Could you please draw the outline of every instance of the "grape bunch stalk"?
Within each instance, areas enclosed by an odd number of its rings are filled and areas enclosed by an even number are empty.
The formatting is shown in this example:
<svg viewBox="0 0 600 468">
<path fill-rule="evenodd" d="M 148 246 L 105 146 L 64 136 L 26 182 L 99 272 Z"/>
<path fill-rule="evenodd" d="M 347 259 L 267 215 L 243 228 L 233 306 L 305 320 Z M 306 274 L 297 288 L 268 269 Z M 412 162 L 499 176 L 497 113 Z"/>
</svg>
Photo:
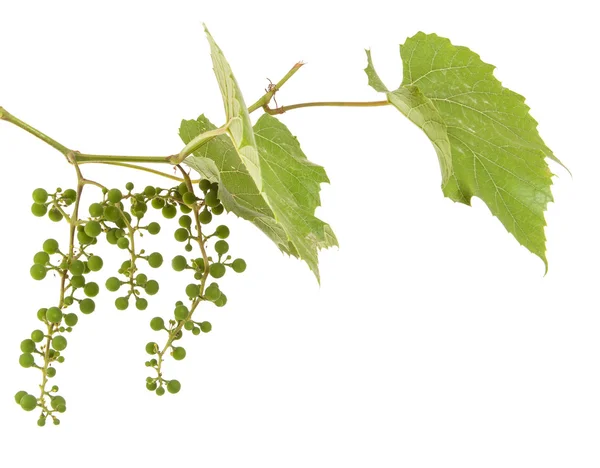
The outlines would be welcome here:
<svg viewBox="0 0 600 468">
<path fill-rule="evenodd" d="M 186 349 L 179 344 L 185 331 L 195 335 L 211 332 L 211 323 L 193 316 L 204 301 L 222 308 L 227 302 L 227 297 L 217 282 L 229 269 L 239 274 L 246 270 L 246 261 L 231 257 L 227 240 L 231 231 L 226 225 L 210 226 L 214 218 L 225 212 L 219 197 L 219 184 L 206 179 L 194 180 L 178 165 L 183 177 L 179 185 L 168 188 L 147 186 L 140 192 L 135 192 L 133 183 L 127 183 L 124 192 L 84 178 L 78 165 L 74 163 L 77 175 L 77 189 L 48 191 L 41 187 L 33 191 L 31 213 L 38 218 L 47 217 L 53 222 L 66 222 L 69 228 L 67 241 L 63 243 L 51 238 L 43 241 L 40 251 L 34 254 L 30 273 L 33 280 L 42 281 L 51 274 L 59 279 L 59 302 L 38 309 L 37 315 L 40 325 L 21 344 L 20 365 L 25 368 L 35 368 L 42 372 L 39 391 L 32 393 L 20 389 L 15 395 L 15 401 L 26 411 L 39 410 L 38 426 L 44 426 L 49 419 L 56 425 L 60 424 L 59 415 L 66 411 L 67 403 L 58 386 L 53 384 L 58 364 L 63 363 L 68 342 L 67 338 L 79 321 L 80 315 L 89 315 L 97 309 L 94 299 L 100 292 L 99 284 L 85 279 L 89 273 L 103 270 L 103 258 L 94 252 L 102 239 L 122 253 L 124 259 L 118 271 L 105 281 L 107 291 L 120 294 L 114 300 L 116 309 L 123 311 L 133 305 L 142 312 L 149 307 L 148 298 L 159 292 L 159 282 L 148 277 L 148 269 L 160 268 L 165 263 L 160 252 L 148 253 L 139 247 L 144 234 L 157 235 L 163 230 L 158 222 L 143 222 L 149 207 L 160 211 L 164 219 L 178 219 L 173 235 L 175 241 L 183 245 L 183 253 L 172 258 L 171 265 L 176 272 L 188 272 L 190 279 L 174 306 L 172 317 L 156 316 L 150 320 L 150 329 L 161 333 L 161 338 L 147 344 L 145 350 L 152 357 L 144 364 L 154 372 L 146 381 L 146 388 L 160 396 L 168 392 L 174 394 L 181 390 L 179 380 L 167 378 L 164 373 L 164 362 L 168 355 L 178 361 L 186 358 Z M 101 190 L 101 199 L 89 205 L 87 215 L 82 215 L 81 197 L 88 185 Z"/>
</svg>

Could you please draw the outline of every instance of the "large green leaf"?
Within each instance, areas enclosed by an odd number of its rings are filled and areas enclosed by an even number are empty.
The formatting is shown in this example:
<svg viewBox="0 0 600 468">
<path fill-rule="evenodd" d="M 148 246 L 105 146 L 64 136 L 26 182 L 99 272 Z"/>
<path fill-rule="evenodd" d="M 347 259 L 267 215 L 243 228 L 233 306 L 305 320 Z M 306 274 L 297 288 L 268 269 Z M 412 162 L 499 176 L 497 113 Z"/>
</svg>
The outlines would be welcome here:
<svg viewBox="0 0 600 468">
<path fill-rule="evenodd" d="M 547 264 L 545 253 L 544 212 L 552 197 L 550 189 L 552 175 L 544 158 L 550 158 L 560 163 L 538 135 L 537 123 L 530 115 L 524 97 L 504 87 L 492 74 L 495 67 L 482 61 L 479 56 L 467 48 L 453 45 L 448 39 L 420 32 L 399 47 L 403 65 L 403 82 L 397 90 L 389 92 L 374 70 L 369 51 L 366 72 L 371 86 L 377 91 L 386 93 L 388 101 L 422 129 L 434 144 L 442 170 L 442 188 L 445 195 L 455 201 L 469 205 L 473 196 L 481 198 L 492 212 L 518 241 Z"/>
<path fill-rule="evenodd" d="M 202 146 L 186 159 L 185 163 L 199 172 L 203 176 L 220 183 L 219 195 L 226 209 L 253 223 L 275 242 L 282 251 L 304 260 L 319 280 L 318 261 L 318 250 L 338 244 L 330 226 L 314 216 L 314 211 L 320 204 L 320 183 L 330 182 L 323 168 L 310 162 L 303 153 L 297 140 L 281 122 L 266 113 L 258 121 L 254 127 L 261 169 L 263 191 L 259 191 L 231 139 L 224 135 L 215 138 Z M 180 136 L 186 144 L 199 134 L 215 128 L 203 114 L 196 120 L 183 120 L 180 129 Z"/>
</svg>

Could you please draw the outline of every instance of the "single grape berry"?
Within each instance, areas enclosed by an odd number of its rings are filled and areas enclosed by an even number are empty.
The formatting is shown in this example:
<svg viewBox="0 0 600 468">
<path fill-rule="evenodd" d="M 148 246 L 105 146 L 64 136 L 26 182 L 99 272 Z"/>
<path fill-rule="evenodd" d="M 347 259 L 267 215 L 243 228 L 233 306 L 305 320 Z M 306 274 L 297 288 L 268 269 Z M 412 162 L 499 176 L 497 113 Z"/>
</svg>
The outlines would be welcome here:
<svg viewBox="0 0 600 468">
<path fill-rule="evenodd" d="M 211 185 L 210 181 L 207 179 L 203 179 L 199 181 L 199 187 L 201 191 L 206 192 L 210 189 Z"/>
<path fill-rule="evenodd" d="M 164 320 L 160 317 L 154 317 L 150 322 L 150 327 L 155 331 L 159 331 L 164 329 L 165 327 Z"/>
<path fill-rule="evenodd" d="M 180 305 L 176 307 L 174 311 L 174 315 L 177 320 L 185 320 L 187 317 L 189 313 L 189 309 L 185 306 L 184 305 Z"/>
<path fill-rule="evenodd" d="M 179 228 L 175 231 L 174 235 L 175 239 L 179 242 L 184 242 L 189 238 L 189 234 L 187 229 L 183 228 Z"/>
<path fill-rule="evenodd" d="M 71 327 L 75 326 L 78 322 L 78 316 L 74 313 L 69 313 L 64 315 L 64 321 L 67 326 Z"/>
<path fill-rule="evenodd" d="M 167 389 L 171 394 L 175 394 L 179 392 L 181 388 L 181 385 L 179 381 L 177 380 L 171 380 L 167 385 Z"/>
<path fill-rule="evenodd" d="M 52 346 L 55 350 L 60 351 L 64 350 L 67 346 L 67 342 L 66 338 L 60 335 L 55 337 L 52 340 Z"/>
<path fill-rule="evenodd" d="M 241 273 L 245 271 L 246 269 L 246 263 L 244 259 L 238 258 L 233 261 L 231 265 L 232 269 L 237 273 Z"/>
<path fill-rule="evenodd" d="M 127 182 L 125 186 L 126 190 L 130 191 L 133 190 L 134 186 L 135 185 L 131 182 Z"/>
<path fill-rule="evenodd" d="M 214 263 L 210 265 L 209 270 L 210 275 L 215 278 L 220 278 L 225 275 L 226 270 L 225 265 L 221 263 Z"/>
<path fill-rule="evenodd" d="M 141 286 L 145 286 L 148 280 L 147 275 L 141 273 L 137 275 L 135 279 L 136 284 Z"/>
<path fill-rule="evenodd" d="M 117 240 L 117 246 L 122 249 L 127 249 L 129 246 L 129 239 L 126 237 L 122 237 Z"/>
<path fill-rule="evenodd" d="M 48 367 L 46 372 L 48 377 L 52 378 L 53 377 L 56 375 L 56 369 L 52 367 Z"/>
<path fill-rule="evenodd" d="M 48 197 L 48 194 L 46 190 L 42 188 L 37 188 L 33 191 L 32 195 L 33 201 L 38 204 L 42 204 L 46 202 Z"/>
<path fill-rule="evenodd" d="M 43 251 L 40 251 L 35 254 L 33 258 L 34 264 L 42 265 L 46 265 L 49 261 L 50 259 L 49 254 Z"/>
<path fill-rule="evenodd" d="M 193 249 L 192 245 L 189 242 L 184 248 L 186 252 L 191 252 Z"/>
<path fill-rule="evenodd" d="M 204 197 L 205 205 L 209 207 L 216 207 L 220 202 L 217 195 L 217 191 L 209 190 Z"/>
<path fill-rule="evenodd" d="M 93 242 L 94 238 L 89 236 L 82 230 L 77 233 L 77 239 L 79 243 L 83 245 L 87 244 L 91 244 Z"/>
<path fill-rule="evenodd" d="M 27 368 L 31 367 L 35 364 L 35 360 L 33 355 L 30 353 L 22 353 L 19 358 L 19 362 L 22 367 Z"/>
<path fill-rule="evenodd" d="M 188 331 L 192 330 L 195 326 L 194 322 L 190 321 L 186 321 L 184 325 L 184 329 Z"/>
<path fill-rule="evenodd" d="M 21 342 L 20 347 L 21 351 L 24 353 L 33 353 L 36 348 L 35 343 L 32 339 L 26 339 Z"/>
<path fill-rule="evenodd" d="M 60 410 L 63 406 L 66 410 L 66 402 L 64 398 L 61 396 L 57 395 L 53 397 L 52 398 L 50 404 L 53 409 L 58 411 L 61 412 L 65 412 Z"/>
<path fill-rule="evenodd" d="M 152 391 L 156 390 L 157 386 L 157 384 L 154 380 L 153 382 L 147 382 L 146 384 L 146 388 L 151 391 Z"/>
<path fill-rule="evenodd" d="M 34 216 L 39 217 L 43 217 L 47 212 L 47 206 L 42 204 L 33 203 L 31 206 L 31 212 Z"/>
<path fill-rule="evenodd" d="M 86 296 L 91 298 L 96 296 L 99 292 L 99 288 L 98 284 L 94 282 L 90 282 L 84 286 L 84 293 Z"/>
<path fill-rule="evenodd" d="M 159 285 L 157 281 L 153 280 L 149 280 L 146 284 L 144 290 L 145 288 L 146 293 L 150 295 L 153 295 L 157 293 L 159 289 Z"/>
<path fill-rule="evenodd" d="M 146 186 L 143 193 L 144 193 L 145 196 L 149 198 L 155 196 L 156 192 L 156 191 L 155 187 L 151 186 Z"/>
<path fill-rule="evenodd" d="M 165 206 L 165 202 L 164 199 L 160 198 L 153 198 L 151 204 L 153 208 L 157 209 L 161 209 Z"/>
<path fill-rule="evenodd" d="M 216 242 L 214 247 L 216 252 L 221 255 L 226 254 L 229 250 L 229 244 L 224 240 L 220 240 Z"/>
<path fill-rule="evenodd" d="M 210 301 L 212 302 L 216 301 L 220 297 L 221 293 L 218 287 L 214 286 L 210 285 L 212 286 L 207 287 L 204 293 L 205 298 Z"/>
<path fill-rule="evenodd" d="M 157 388 L 155 392 L 156 394 L 156 395 L 160 396 L 164 395 L 165 391 L 164 387 L 161 386 Z"/>
<path fill-rule="evenodd" d="M 35 396 L 28 394 L 26 394 L 21 398 L 20 403 L 21 407 L 26 411 L 30 411 L 34 410 L 37 406 L 37 400 Z"/>
<path fill-rule="evenodd" d="M 206 321 L 204 321 L 200 323 L 200 328 L 202 332 L 207 333 L 211 331 L 212 330 L 212 326 L 210 322 Z"/>
<path fill-rule="evenodd" d="M 189 228 L 191 225 L 192 221 L 190 216 L 186 215 L 182 215 L 179 219 L 179 225 L 184 228 Z"/>
<path fill-rule="evenodd" d="M 113 189 L 109 190 L 106 196 L 107 196 L 108 201 L 114 204 L 118 203 L 122 198 L 122 192 L 118 189 Z"/>
<path fill-rule="evenodd" d="M 71 277 L 71 286 L 75 289 L 82 288 L 85 284 L 85 280 L 84 276 L 80 275 L 76 275 Z"/>
<path fill-rule="evenodd" d="M 156 222 L 151 222 L 147 227 L 148 232 L 152 235 L 155 235 L 159 233 L 161 228 L 159 224 Z"/>
<path fill-rule="evenodd" d="M 93 255 L 88 258 L 87 263 L 88 267 L 91 271 L 96 272 L 101 270 L 103 266 L 103 259 L 97 255 Z"/>
<path fill-rule="evenodd" d="M 106 287 L 109 291 L 114 292 L 118 290 L 121 286 L 121 281 L 117 278 L 115 277 L 111 277 L 107 279 L 106 283 Z"/>
<path fill-rule="evenodd" d="M 105 207 L 104 212 L 104 217 L 107 221 L 116 222 L 122 219 L 121 214 L 119 210 L 116 206 L 110 206 L 110 205 Z"/>
<path fill-rule="evenodd" d="M 187 264 L 187 260 L 183 256 L 179 255 L 173 258 L 171 263 L 172 267 L 175 271 L 182 271 L 186 268 Z"/>
<path fill-rule="evenodd" d="M 182 347 L 174 347 L 172 353 L 173 358 L 176 360 L 182 360 L 185 358 L 186 354 L 186 350 Z"/>
<path fill-rule="evenodd" d="M 93 312 L 95 309 L 95 302 L 91 299 L 87 298 L 80 301 L 79 306 L 80 311 L 85 314 L 89 314 Z"/>
<path fill-rule="evenodd" d="M 51 255 L 57 252 L 59 247 L 59 245 L 57 241 L 53 239 L 47 239 L 43 244 L 43 250 L 47 253 Z"/>
<path fill-rule="evenodd" d="M 191 192 L 187 192 L 183 194 L 182 199 L 183 203 L 185 203 L 187 205 L 192 205 L 197 202 L 198 198 Z"/>
<path fill-rule="evenodd" d="M 177 210 L 175 206 L 171 205 L 165 205 L 162 209 L 162 215 L 167 219 L 171 219 L 175 217 L 177 213 Z"/>
<path fill-rule="evenodd" d="M 69 267 L 69 271 L 74 275 L 83 275 L 85 268 L 85 266 L 83 262 L 79 260 L 74 260 Z"/>
<path fill-rule="evenodd" d="M 181 182 L 177 188 L 177 192 L 178 191 L 180 195 L 182 195 L 189 192 L 187 185 L 185 182 Z"/>
<path fill-rule="evenodd" d="M 126 295 L 122 297 L 118 297 L 115 301 L 115 305 L 118 310 L 125 310 L 128 308 L 129 304 L 129 299 Z"/>
<path fill-rule="evenodd" d="M 209 224 L 212 220 L 212 214 L 205 208 L 199 213 L 198 218 L 200 223 L 203 224 Z"/>
<path fill-rule="evenodd" d="M 192 283 L 187 285 L 185 291 L 188 297 L 191 298 L 195 298 L 199 296 L 200 292 L 200 287 L 196 284 Z"/>
<path fill-rule="evenodd" d="M 201 331 L 199 327 L 194 327 L 192 330 L 192 334 L 196 336 L 200 334 L 201 332 Z"/>
<path fill-rule="evenodd" d="M 22 390 L 18 392 L 17 392 L 14 397 L 16 403 L 19 404 L 20 404 L 20 402 L 23 397 L 23 396 L 27 395 L 27 392 Z"/>
<path fill-rule="evenodd" d="M 34 264 L 30 269 L 30 273 L 31 277 L 35 280 L 41 280 L 45 278 L 47 272 L 45 267 L 41 265 L 37 264 Z"/>
<path fill-rule="evenodd" d="M 145 349 L 148 354 L 153 355 L 157 353 L 158 347 L 157 343 L 153 342 L 149 342 L 148 344 L 147 342 Z"/>
<path fill-rule="evenodd" d="M 102 204 L 98 203 L 94 203 L 90 205 L 88 210 L 91 217 L 97 218 L 102 216 L 104 211 L 104 208 Z"/>
<path fill-rule="evenodd" d="M 148 301 L 144 298 L 137 298 L 136 301 L 135 305 L 138 310 L 145 310 L 148 306 Z"/>
<path fill-rule="evenodd" d="M 221 225 L 216 228 L 215 233 L 216 236 L 221 239 L 225 239 L 229 237 L 230 233 L 230 231 L 228 227 L 224 225 Z"/>
<path fill-rule="evenodd" d="M 161 266 L 163 262 L 163 258 L 161 254 L 157 252 L 153 252 L 147 259 L 150 267 L 155 268 L 157 268 Z"/>
<path fill-rule="evenodd" d="M 73 203 L 76 199 L 77 195 L 76 191 L 72 189 L 68 189 L 63 192 L 62 198 L 69 204 Z"/>
<path fill-rule="evenodd" d="M 50 220 L 54 222 L 58 222 L 62 220 L 63 219 L 63 215 L 62 214 L 59 210 L 55 208 L 51 208 L 48 212 L 48 216 Z"/>
<path fill-rule="evenodd" d="M 42 330 L 36 329 L 31 334 L 31 338 L 35 343 L 39 343 L 43 341 L 45 335 L 44 334 Z"/>
<path fill-rule="evenodd" d="M 212 208 L 212 210 L 211 210 L 214 215 L 219 215 L 223 213 L 224 211 L 224 206 L 221 204 L 218 205 Z"/>
<path fill-rule="evenodd" d="M 225 294 L 221 292 L 221 294 L 217 300 L 213 303 L 218 307 L 222 307 L 225 306 L 227 302 L 227 298 Z"/>
<path fill-rule="evenodd" d="M 86 223 L 84 228 L 85 234 L 93 238 L 97 237 L 102 231 L 102 227 L 100 223 L 92 220 Z"/>
</svg>

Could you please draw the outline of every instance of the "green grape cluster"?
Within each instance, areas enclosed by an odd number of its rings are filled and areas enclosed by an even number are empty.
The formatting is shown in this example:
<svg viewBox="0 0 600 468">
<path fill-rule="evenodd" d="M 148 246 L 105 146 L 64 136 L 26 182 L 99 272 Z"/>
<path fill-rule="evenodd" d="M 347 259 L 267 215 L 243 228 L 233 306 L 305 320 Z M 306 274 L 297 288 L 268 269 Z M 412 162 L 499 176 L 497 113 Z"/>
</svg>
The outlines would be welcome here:
<svg viewBox="0 0 600 468">
<path fill-rule="evenodd" d="M 185 348 L 179 344 L 185 331 L 197 335 L 210 332 L 213 327 L 209 321 L 195 319 L 194 315 L 202 303 L 223 307 L 228 300 L 217 282 L 230 270 L 241 274 L 246 268 L 245 260 L 231 258 L 228 240 L 230 229 L 222 224 L 213 229 L 209 227 L 215 218 L 225 211 L 218 195 L 219 185 L 202 178 L 196 187 L 187 177 L 185 182 L 170 188 L 148 186 L 138 192 L 134 191 L 134 183 L 128 183 L 123 191 L 83 179 L 78 171 L 78 189 L 56 190 L 52 193 L 40 188 L 34 189 L 32 213 L 39 218 L 47 213 L 52 222 L 65 221 L 69 227 L 68 241 L 61 245 L 56 239 L 46 239 L 39 251 L 34 254 L 30 274 L 34 280 L 41 281 L 50 275 L 60 280 L 60 302 L 38 310 L 37 317 L 42 324 L 22 341 L 19 362 L 22 367 L 39 369 L 42 375 L 39 396 L 20 390 L 14 400 L 26 411 L 40 410 L 38 425 L 43 426 L 49 418 L 55 425 L 60 423 L 58 415 L 66 411 L 66 400 L 50 382 L 56 375 L 56 365 L 65 361 L 64 353 L 68 346 L 67 336 L 79 322 L 80 314 L 89 315 L 97 309 L 94 299 L 100 292 L 98 282 L 88 280 L 88 275 L 103 270 L 104 261 L 100 256 L 91 251 L 102 239 L 126 255 L 116 275 L 107 278 L 104 283 L 107 290 L 122 294 L 114 300 L 117 310 L 126 310 L 132 301 L 138 310 L 146 310 L 149 305 L 147 298 L 159 293 L 159 283 L 140 270 L 143 264 L 153 269 L 163 266 L 163 255 L 158 252 L 148 253 L 138 247 L 144 235 L 157 235 L 163 230 L 158 222 L 143 222 L 150 207 L 161 212 L 163 219 L 176 221 L 171 238 L 182 245 L 185 253 L 172 258 L 171 265 L 176 272 L 188 271 L 193 279 L 184 288 L 184 299 L 176 302 L 171 316 L 165 319 L 157 315 L 149 321 L 153 331 L 167 333 L 163 346 L 154 341 L 146 344 L 146 352 L 153 357 L 145 365 L 154 369 L 156 376 L 147 378 L 146 387 L 158 395 L 180 392 L 180 381 L 163 377 L 163 364 L 167 353 L 175 360 L 183 360 L 187 354 Z M 87 213 L 81 214 L 81 195 L 86 185 L 96 185 L 102 189 L 102 198 L 88 207 Z"/>
</svg>

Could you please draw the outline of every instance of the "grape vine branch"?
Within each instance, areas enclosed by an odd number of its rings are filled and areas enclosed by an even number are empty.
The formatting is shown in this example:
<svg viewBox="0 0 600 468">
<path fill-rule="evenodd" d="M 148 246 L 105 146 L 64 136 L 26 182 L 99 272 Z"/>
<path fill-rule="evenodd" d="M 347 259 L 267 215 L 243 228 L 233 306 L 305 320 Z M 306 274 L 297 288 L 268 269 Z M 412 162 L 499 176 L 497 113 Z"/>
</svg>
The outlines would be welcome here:
<svg viewBox="0 0 600 468">
<path fill-rule="evenodd" d="M 214 70 L 225 108 L 226 120 L 220 127 L 211 123 L 205 115 L 181 122 L 179 133 L 184 145 L 179 152 L 165 156 L 101 155 L 73 150 L 0 107 L 0 118 L 35 136 L 62 153 L 76 171 L 76 189 L 48 191 L 42 187 L 33 190 L 32 215 L 68 224 L 67 248 L 61 250 L 59 241 L 47 238 L 34 256 L 30 274 L 34 280 L 42 281 L 51 270 L 60 276 L 59 302 L 39 309 L 36 316 L 46 330 L 36 329 L 21 344 L 20 365 L 26 368 L 38 368 L 42 374 L 39 397 L 21 389 L 14 399 L 25 411 L 40 410 L 38 425 L 43 426 L 50 417 L 54 424 L 60 424 L 59 414 L 66 412 L 66 401 L 56 385 L 48 386 L 68 344 L 65 335 L 72 332 L 80 316 L 71 310 L 77 305 L 81 314 L 88 315 L 95 311 L 94 299 L 101 287 L 86 276 L 103 268 L 103 259 L 91 251 L 103 234 L 107 242 L 127 254 L 117 273 L 104 281 L 108 292 L 125 291 L 114 300 L 117 310 L 126 310 L 132 302 L 140 312 L 150 307 L 147 298 L 156 294 L 160 285 L 141 270 L 144 264 L 153 269 L 162 267 L 164 257 L 158 252 L 147 254 L 140 246 L 144 234 L 157 235 L 163 230 L 159 222 L 145 222 L 149 207 L 160 211 L 165 221 L 178 217 L 173 239 L 184 246 L 185 255 L 176 255 L 171 262 L 172 270 L 191 273 L 193 280 L 185 286 L 182 300 L 176 301 L 171 317 L 156 316 L 149 321 L 152 330 L 168 334 L 162 347 L 155 340 L 145 345 L 150 359 L 144 364 L 155 372 L 145 380 L 147 389 L 161 395 L 180 392 L 181 382 L 166 377 L 164 363 L 168 352 L 176 361 L 186 358 L 186 349 L 178 343 L 185 331 L 198 335 L 212 331 L 211 323 L 197 318 L 201 305 L 223 307 L 228 300 L 217 281 L 229 271 L 243 273 L 247 262 L 229 255 L 229 228 L 223 224 L 211 230 L 212 220 L 227 211 L 249 221 L 266 234 L 283 252 L 305 261 L 319 281 L 318 252 L 338 243 L 331 227 L 313 215 L 320 204 L 320 185 L 329 181 L 324 168 L 309 161 L 296 138 L 276 116 L 292 110 L 313 107 L 394 107 L 423 131 L 432 143 L 439 162 L 444 196 L 469 206 L 472 196 L 480 197 L 515 239 L 546 263 L 544 211 L 553 198 L 550 189 L 552 176 L 546 158 L 563 165 L 543 142 L 523 96 L 503 87 L 493 75 L 493 68 L 472 51 L 433 34 L 418 33 L 400 46 L 404 79 L 398 88 L 389 90 L 375 71 L 370 51 L 366 50 L 368 84 L 386 99 L 371 101 L 321 101 L 270 107 L 276 95 L 304 64 L 298 61 L 277 83 L 270 83 L 262 96 L 248 108 L 229 64 L 210 33 L 206 30 Z M 130 181 L 123 191 L 84 177 L 80 165 L 94 163 L 158 174 L 178 184 L 169 188 L 147 185 L 140 190 Z M 99 199 L 88 207 L 88 215 L 82 214 L 81 195 L 88 186 L 100 192 Z M 181 177 L 162 171 L 154 165 L 175 166 Z M 252 124 L 250 114 L 260 109 L 265 112 Z M 182 164 L 198 173 L 193 179 Z"/>
</svg>

